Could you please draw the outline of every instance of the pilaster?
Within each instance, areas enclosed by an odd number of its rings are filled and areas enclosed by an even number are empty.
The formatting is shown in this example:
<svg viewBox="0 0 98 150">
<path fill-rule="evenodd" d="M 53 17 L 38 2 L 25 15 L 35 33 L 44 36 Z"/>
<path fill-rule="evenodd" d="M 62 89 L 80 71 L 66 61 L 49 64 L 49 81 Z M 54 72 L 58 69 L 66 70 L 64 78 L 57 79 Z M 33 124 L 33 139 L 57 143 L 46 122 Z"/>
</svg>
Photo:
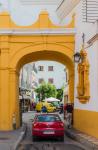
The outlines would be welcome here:
<svg viewBox="0 0 98 150">
<path fill-rule="evenodd" d="M 74 71 L 73 68 L 70 72 L 69 70 L 69 101 L 72 103 L 74 103 Z M 72 72 L 72 70 L 73 70 L 73 71 Z"/>
<path fill-rule="evenodd" d="M 8 67 L 9 59 L 9 47 L 8 40 L 8 36 L 1 36 L 0 39 L 0 130 L 10 129 L 9 128 L 9 123 L 8 125 L 9 121 L 9 71 Z"/>
<path fill-rule="evenodd" d="M 15 115 L 16 127 L 17 129 L 20 125 L 20 116 L 19 111 L 20 113 L 19 108 L 19 82 L 18 78 L 19 80 L 19 75 L 17 71 L 13 68 L 9 68 L 9 90 L 10 104 L 9 102 L 10 108 L 10 120 L 9 125 L 10 123 L 10 128 L 13 129 L 13 115 Z"/>
</svg>

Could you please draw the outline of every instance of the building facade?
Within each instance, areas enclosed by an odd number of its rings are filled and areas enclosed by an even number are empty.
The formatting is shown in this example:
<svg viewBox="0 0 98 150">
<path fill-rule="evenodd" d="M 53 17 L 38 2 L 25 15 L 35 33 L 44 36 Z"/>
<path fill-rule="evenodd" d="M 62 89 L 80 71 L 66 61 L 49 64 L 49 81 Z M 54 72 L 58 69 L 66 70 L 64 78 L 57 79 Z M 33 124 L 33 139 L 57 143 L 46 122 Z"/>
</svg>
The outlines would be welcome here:
<svg viewBox="0 0 98 150">
<path fill-rule="evenodd" d="M 86 81 L 88 80 L 88 84 L 87 82 L 84 83 L 84 89 L 86 89 L 90 90 L 87 93 L 88 98 L 82 97 L 84 98 L 84 102 L 83 102 L 78 98 L 77 98 L 79 94 L 79 90 L 75 90 L 74 105 L 74 120 L 75 122 L 74 127 L 79 129 L 79 130 L 87 133 L 98 138 L 97 125 L 98 127 L 98 120 L 96 119 L 98 116 L 98 100 L 97 102 L 98 96 L 98 54 L 98 22 L 94 16 L 93 15 L 89 16 L 88 15 L 89 14 L 84 14 L 82 10 L 83 6 L 83 1 L 80 1 L 80 2 L 77 6 L 73 11 L 74 11 L 76 15 L 75 19 L 77 32 L 75 38 L 75 50 L 76 52 L 80 52 L 82 48 L 83 42 L 83 32 L 85 36 L 84 39 L 84 48 L 88 63 L 87 70 L 88 77 L 85 76 L 84 79 Z M 79 83 L 79 75 L 78 64 L 75 64 L 75 89 L 77 89 L 77 87 Z M 95 13 L 94 12 L 95 10 L 97 18 L 98 18 L 98 8 L 97 11 L 92 7 L 96 6 L 98 6 L 98 1 L 96 0 L 96 2 L 91 1 L 92 8 L 90 8 L 89 7 L 88 13 L 92 9 L 91 14 Z M 88 19 L 86 20 L 83 19 L 83 15 L 87 15 Z M 93 18 L 94 20 L 91 19 Z M 87 2 L 89 2 L 88 0 Z M 86 94 L 86 90 L 85 91 Z M 82 84 L 81 85 L 82 87 Z M 84 124 L 86 125 L 83 125 Z"/>
<path fill-rule="evenodd" d="M 24 65 L 20 71 L 19 82 L 20 94 L 22 90 L 24 93 L 22 96 L 22 98 L 25 98 L 23 99 L 28 98 L 31 100 L 36 99 L 36 95 L 34 91 L 34 89 L 38 86 L 37 71 L 36 66 L 35 68 L 35 63 L 31 63 Z"/>
<path fill-rule="evenodd" d="M 37 76 L 37 78 L 40 85 L 43 81 L 47 83 L 51 83 L 51 84 L 55 85 L 56 89 L 60 89 L 64 86 L 66 79 L 65 81 L 66 77 L 66 74 L 64 70 L 65 68 L 65 66 L 57 62 L 51 61 L 37 61 L 39 62 L 35 62 L 36 67 L 38 71 Z"/>
<path fill-rule="evenodd" d="M 54 6 L 51 0 L 48 5 L 43 0 L 43 4 L 39 6 L 30 4 L 24 5 L 21 0 L 9 2 L 10 7 L 5 7 L 4 10 L 1 10 L 0 17 L 0 48 L 1 52 L 0 57 L 1 62 L 0 65 L 0 90 L 0 107 L 0 130 L 12 130 L 12 116 L 15 111 L 16 113 L 16 127 L 20 126 L 19 118 L 19 114 L 18 93 L 18 74 L 20 69 L 23 65 L 32 61 L 48 60 L 57 61 L 63 64 L 67 67 L 69 74 L 69 97 L 70 101 L 74 102 L 74 128 L 98 138 L 98 103 L 98 69 L 98 24 L 95 18 L 93 22 L 86 18 L 85 22 L 81 19 L 83 18 L 82 11 L 82 1 L 77 1 L 77 7 L 76 5 L 76 1 L 73 1 L 73 6 L 70 0 L 66 0 L 67 3 L 56 4 L 54 0 Z M 73 61 L 73 56 L 78 51 L 81 57 L 81 62 L 75 65 Z M 60 19 L 60 15 L 56 15 L 61 12 L 65 14 Z M 72 5 L 72 10 L 68 10 L 68 4 Z M 3 105 L 5 102 L 5 113 L 3 110 Z M 67 12 L 62 12 L 64 7 Z M 83 32 L 85 35 L 85 41 L 83 36 Z M 45 10 L 45 11 L 41 13 L 41 10 Z M 6 89 L 6 95 L 4 94 Z M 97 6 L 97 0 L 96 1 L 95 1 Z M 44 24 L 42 23 L 44 19 Z"/>
<path fill-rule="evenodd" d="M 19 83 L 19 87 L 20 87 L 24 89 L 30 90 L 32 86 L 32 75 L 33 65 L 32 64 L 28 64 L 24 66 L 20 71 Z"/>
</svg>

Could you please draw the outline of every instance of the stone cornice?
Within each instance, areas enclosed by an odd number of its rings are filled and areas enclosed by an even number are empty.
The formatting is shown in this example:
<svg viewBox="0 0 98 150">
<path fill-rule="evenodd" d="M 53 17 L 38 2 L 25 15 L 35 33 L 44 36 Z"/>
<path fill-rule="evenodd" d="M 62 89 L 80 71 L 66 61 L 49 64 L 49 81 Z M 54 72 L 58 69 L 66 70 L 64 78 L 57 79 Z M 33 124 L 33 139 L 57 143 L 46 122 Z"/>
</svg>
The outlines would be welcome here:
<svg viewBox="0 0 98 150">
<path fill-rule="evenodd" d="M 35 30 L 29 29 L 0 29 L 0 35 L 64 35 L 62 34 L 67 35 L 74 35 L 76 33 L 76 29 L 74 28 L 65 28 L 67 29 L 63 28 L 65 29 L 61 28 L 62 29 L 57 28 L 59 29 L 33 29 Z"/>
</svg>

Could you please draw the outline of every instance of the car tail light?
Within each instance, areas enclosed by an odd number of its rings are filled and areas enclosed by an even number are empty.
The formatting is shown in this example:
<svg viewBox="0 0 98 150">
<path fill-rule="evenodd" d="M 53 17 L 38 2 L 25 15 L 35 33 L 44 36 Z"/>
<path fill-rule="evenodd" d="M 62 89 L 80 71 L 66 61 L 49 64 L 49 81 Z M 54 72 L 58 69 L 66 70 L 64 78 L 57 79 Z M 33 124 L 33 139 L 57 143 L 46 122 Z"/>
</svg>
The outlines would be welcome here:
<svg viewBox="0 0 98 150">
<path fill-rule="evenodd" d="M 33 127 L 37 126 L 36 125 L 36 124 L 37 123 L 33 124 Z"/>
<path fill-rule="evenodd" d="M 40 125 L 38 123 L 34 123 L 33 126 L 34 127 L 38 127 Z"/>
<path fill-rule="evenodd" d="M 64 129 L 64 123 L 60 123 L 60 127 L 63 127 Z"/>
</svg>

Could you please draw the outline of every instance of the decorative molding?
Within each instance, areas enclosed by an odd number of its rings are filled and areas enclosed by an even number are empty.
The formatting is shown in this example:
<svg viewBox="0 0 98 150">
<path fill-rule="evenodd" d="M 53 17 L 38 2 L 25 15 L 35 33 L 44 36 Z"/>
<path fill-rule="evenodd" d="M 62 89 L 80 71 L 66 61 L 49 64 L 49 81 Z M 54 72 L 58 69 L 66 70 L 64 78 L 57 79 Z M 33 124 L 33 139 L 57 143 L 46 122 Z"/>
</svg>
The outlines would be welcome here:
<svg viewBox="0 0 98 150">
<path fill-rule="evenodd" d="M 98 41 L 98 33 L 96 34 L 87 42 L 89 44 L 93 44 L 97 39 Z"/>
<path fill-rule="evenodd" d="M 39 29 L 41 30 L 37 29 L 31 30 L 33 29 L 29 30 L 31 29 L 27 30 L 29 29 L 0 29 L 0 35 L 58 35 L 56 34 L 61 35 L 63 34 L 68 35 L 74 35 L 76 33 L 76 29 L 74 28 L 63 28 L 65 29 L 61 28 L 62 29 L 57 28 L 59 29 Z"/>
<path fill-rule="evenodd" d="M 19 76 L 19 73 L 16 69 L 12 68 L 8 68 L 10 75 L 15 75 Z M 12 81 L 13 81 L 13 80 L 12 79 Z"/>
<path fill-rule="evenodd" d="M 73 9 L 80 1 L 81 0 L 64 0 L 66 1 L 63 0 L 63 1 L 59 7 L 58 7 L 56 11 L 57 13 L 57 14 L 61 20 L 65 18 Z M 71 7 L 68 7 L 69 6 Z"/>
<path fill-rule="evenodd" d="M 22 21 L 21 19 L 22 23 L 21 25 L 18 21 L 15 21 L 15 18 L 10 16 L 10 14 L 4 13 L 6 12 L 0 14 L 1 18 L 0 16 L 0 21 L 3 23 L 0 25 L 0 29 L 3 30 L 3 29 L 7 30 L 5 29 L 10 30 L 8 29 L 13 30 L 27 30 L 25 29 L 30 30 L 46 30 L 50 29 L 48 30 L 52 29 L 50 30 L 58 29 L 62 29 L 67 28 L 65 29 L 72 28 L 74 29 L 75 27 L 75 15 L 72 15 L 74 16 L 69 18 L 71 19 L 69 23 L 67 21 L 66 23 L 68 24 L 60 24 L 60 22 L 57 22 L 60 20 L 56 19 L 57 20 L 59 20 L 56 22 L 52 20 L 56 20 L 52 18 L 52 16 L 51 18 L 47 9 L 47 11 L 45 10 L 40 11 L 42 12 L 38 12 L 38 13 L 34 20 L 30 19 L 33 21 L 31 21 L 27 19 L 28 21 L 25 20 L 25 16 L 24 18 L 24 20 L 22 16 L 21 16 L 23 20 Z M 33 17 L 32 15 L 35 15 L 33 14 L 31 15 L 31 19 Z M 3 21 L 4 19 L 6 22 L 6 23 Z M 45 20 L 44 22 L 43 24 L 43 20 Z M 54 17 L 56 17 L 55 14 Z M 9 22 L 10 19 L 10 24 Z M 29 21 L 31 22 L 28 22 Z"/>
<path fill-rule="evenodd" d="M 8 48 L 6 47 L 1 47 L 0 49 L 0 53 L 9 53 L 9 46 Z"/>
<path fill-rule="evenodd" d="M 89 72 L 89 66 L 90 68 L 89 62 L 87 58 L 87 52 L 85 50 L 81 50 L 80 55 L 81 53 L 82 62 L 78 64 L 78 82 L 77 91 L 78 95 L 77 98 L 79 99 L 80 103 L 83 103 L 84 104 L 88 102 L 90 98 L 90 87 Z"/>
</svg>

